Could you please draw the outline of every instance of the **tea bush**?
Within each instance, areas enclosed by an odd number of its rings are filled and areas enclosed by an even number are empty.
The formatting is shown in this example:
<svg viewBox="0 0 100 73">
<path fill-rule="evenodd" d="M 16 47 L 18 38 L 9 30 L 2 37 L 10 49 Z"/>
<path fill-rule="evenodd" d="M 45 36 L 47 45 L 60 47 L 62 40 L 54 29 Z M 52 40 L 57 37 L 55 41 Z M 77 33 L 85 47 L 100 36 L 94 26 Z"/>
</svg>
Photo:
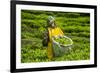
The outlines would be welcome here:
<svg viewBox="0 0 100 73">
<path fill-rule="evenodd" d="M 60 57 L 54 57 L 52 61 L 65 61 L 82 60 L 86 60 L 90 59 L 90 14 L 86 13 L 80 13 L 64 12 L 59 12 L 43 11 L 27 10 L 21 10 L 21 62 L 25 63 L 36 62 L 46 62 L 50 61 L 47 56 L 47 47 L 44 47 L 42 44 L 44 30 L 45 32 L 47 29 L 47 19 L 49 15 L 50 17 L 50 15 L 55 17 L 57 26 L 61 28 L 66 36 L 70 37 L 73 41 L 73 44 L 71 50 L 69 50 L 69 52 Z"/>
</svg>

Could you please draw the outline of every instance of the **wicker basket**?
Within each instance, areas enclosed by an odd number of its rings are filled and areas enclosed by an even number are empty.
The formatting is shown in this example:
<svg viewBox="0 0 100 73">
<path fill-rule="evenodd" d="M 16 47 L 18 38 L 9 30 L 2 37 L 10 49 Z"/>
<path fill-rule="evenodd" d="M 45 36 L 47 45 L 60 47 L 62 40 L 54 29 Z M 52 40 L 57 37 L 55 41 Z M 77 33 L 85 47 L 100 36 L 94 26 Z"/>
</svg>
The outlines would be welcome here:
<svg viewBox="0 0 100 73">
<path fill-rule="evenodd" d="M 59 44 L 59 42 L 57 42 L 53 39 L 55 38 L 52 38 L 53 48 L 53 52 L 55 57 L 60 56 L 61 56 L 66 53 L 67 53 L 69 49 L 71 49 L 73 42 L 69 37 L 65 36 L 62 36 L 65 38 L 71 41 L 71 44 L 63 45 L 64 44 Z"/>
</svg>

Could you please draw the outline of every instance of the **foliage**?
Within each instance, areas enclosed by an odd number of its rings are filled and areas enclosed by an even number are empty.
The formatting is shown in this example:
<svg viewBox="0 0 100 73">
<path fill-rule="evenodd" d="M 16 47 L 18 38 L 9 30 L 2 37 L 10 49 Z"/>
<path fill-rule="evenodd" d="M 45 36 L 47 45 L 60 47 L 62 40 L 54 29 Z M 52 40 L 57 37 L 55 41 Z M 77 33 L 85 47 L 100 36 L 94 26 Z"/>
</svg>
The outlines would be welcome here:
<svg viewBox="0 0 100 73">
<path fill-rule="evenodd" d="M 53 39 L 55 40 L 55 41 L 62 45 L 67 45 L 71 44 L 71 42 L 68 38 L 62 37 L 57 37 Z"/>
<path fill-rule="evenodd" d="M 73 44 L 71 50 L 67 51 L 69 52 L 60 57 L 57 57 L 53 58 L 53 61 L 61 61 L 82 60 L 86 60 L 90 59 L 90 14 L 86 13 L 77 13 L 73 12 L 75 13 L 69 12 L 59 12 L 43 11 L 27 10 L 22 10 L 21 13 L 21 62 L 25 63 L 36 62 L 46 62 L 50 61 L 47 56 L 47 47 L 43 47 L 42 42 L 43 38 L 43 34 L 47 29 L 47 21 L 46 21 L 48 16 L 52 15 L 53 16 L 56 18 L 56 22 L 57 26 L 61 28 L 66 36 L 70 37 L 73 41 Z"/>
</svg>

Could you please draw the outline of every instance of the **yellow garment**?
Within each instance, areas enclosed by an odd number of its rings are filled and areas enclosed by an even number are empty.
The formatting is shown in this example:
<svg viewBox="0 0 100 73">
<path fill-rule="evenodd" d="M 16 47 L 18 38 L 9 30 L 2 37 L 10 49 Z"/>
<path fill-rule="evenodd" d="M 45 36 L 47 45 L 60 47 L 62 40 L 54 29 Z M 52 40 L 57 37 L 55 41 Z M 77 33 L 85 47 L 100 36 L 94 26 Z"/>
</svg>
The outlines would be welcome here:
<svg viewBox="0 0 100 73">
<path fill-rule="evenodd" d="M 48 43 L 48 51 L 47 49 L 48 54 L 48 58 L 51 60 L 53 58 L 53 54 L 52 43 L 52 37 L 55 36 L 64 35 L 64 34 L 60 28 L 56 27 L 54 28 L 48 28 L 49 34 L 49 39 L 50 41 Z"/>
</svg>

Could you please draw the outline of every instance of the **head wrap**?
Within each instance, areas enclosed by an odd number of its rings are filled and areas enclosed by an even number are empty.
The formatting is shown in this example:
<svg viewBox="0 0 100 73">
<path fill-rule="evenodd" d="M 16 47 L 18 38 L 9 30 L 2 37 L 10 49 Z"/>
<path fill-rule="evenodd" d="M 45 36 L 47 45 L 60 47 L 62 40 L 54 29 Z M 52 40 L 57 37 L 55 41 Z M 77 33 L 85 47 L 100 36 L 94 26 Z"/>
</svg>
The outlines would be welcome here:
<svg viewBox="0 0 100 73">
<path fill-rule="evenodd" d="M 47 20 L 50 22 L 55 21 L 55 18 L 53 16 L 49 16 Z"/>
</svg>

